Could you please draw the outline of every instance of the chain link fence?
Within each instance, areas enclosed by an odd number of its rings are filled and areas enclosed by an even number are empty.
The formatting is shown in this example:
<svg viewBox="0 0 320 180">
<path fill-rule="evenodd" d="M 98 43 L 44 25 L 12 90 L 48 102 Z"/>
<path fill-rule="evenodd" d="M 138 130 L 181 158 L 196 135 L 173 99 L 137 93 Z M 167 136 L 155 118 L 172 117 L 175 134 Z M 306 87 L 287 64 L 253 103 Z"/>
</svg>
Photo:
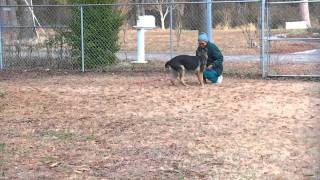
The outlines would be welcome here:
<svg viewBox="0 0 320 180">
<path fill-rule="evenodd" d="M 137 57 L 137 31 L 135 27 L 138 17 L 142 15 L 153 15 L 156 20 L 156 28 L 146 31 L 145 40 L 146 60 L 153 62 L 163 62 L 178 54 L 187 54 L 194 55 L 197 47 L 197 37 L 199 32 L 207 31 L 206 18 L 207 4 L 204 2 L 175 2 L 159 1 L 163 3 L 139 3 L 99 5 L 79 5 L 1 6 L 1 25 L 2 69 L 48 69 L 57 70 L 61 69 L 77 71 L 103 69 L 118 62 L 134 61 Z M 213 40 L 221 50 L 225 57 L 226 70 L 231 73 L 236 72 L 254 71 L 256 73 L 261 73 L 259 67 L 261 47 L 261 18 L 260 1 L 212 1 L 212 8 Z M 319 3 L 309 4 L 312 28 L 302 31 L 286 31 L 285 22 L 299 19 L 297 8 L 291 4 L 279 4 L 268 1 L 266 13 L 266 48 L 268 64 L 267 69 L 269 75 L 276 74 L 287 74 L 282 69 L 288 70 L 292 68 L 292 75 L 296 70 L 290 66 L 299 62 L 294 58 L 290 58 L 291 54 L 306 50 L 318 50 L 320 42 L 316 39 L 294 42 L 288 41 L 278 41 L 280 35 L 287 34 L 285 40 L 289 37 L 298 37 L 313 34 L 312 38 L 316 37 L 319 30 Z M 300 68 L 307 69 L 301 74 L 308 74 L 310 69 L 319 70 L 319 59 Z M 283 54 L 290 54 L 289 58 L 291 63 L 284 64 L 281 59 Z"/>
<path fill-rule="evenodd" d="M 71 18 L 70 13 L 71 9 L 68 7 L 44 7 L 9 6 L 5 7 L 0 7 L 1 15 L 0 24 L 1 22 L 2 56 L 2 67 L 5 69 L 45 69 L 49 68 L 54 69 L 69 69 L 73 68 L 70 53 L 70 49 L 59 34 L 59 32 L 68 31 L 69 22 Z M 58 17 L 56 14 L 62 15 Z"/>
<path fill-rule="evenodd" d="M 267 46 L 268 76 L 320 76 L 320 2 L 305 2 L 269 2 L 267 5 L 267 28 Z M 309 12 L 303 15 L 303 11 Z"/>
</svg>

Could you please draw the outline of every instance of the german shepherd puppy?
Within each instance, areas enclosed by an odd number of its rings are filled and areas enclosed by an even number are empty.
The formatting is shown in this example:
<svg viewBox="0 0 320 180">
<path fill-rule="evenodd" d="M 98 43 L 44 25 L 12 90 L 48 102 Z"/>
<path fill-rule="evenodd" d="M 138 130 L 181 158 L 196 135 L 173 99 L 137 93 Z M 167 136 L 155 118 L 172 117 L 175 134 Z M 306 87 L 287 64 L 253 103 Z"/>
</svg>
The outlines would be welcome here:
<svg viewBox="0 0 320 180">
<path fill-rule="evenodd" d="M 174 86 L 175 82 L 175 79 L 179 80 L 184 86 L 188 86 L 187 85 L 184 80 L 186 70 L 189 71 L 194 71 L 198 79 L 199 83 L 202 87 L 204 86 L 204 82 L 203 73 L 206 67 L 208 56 L 207 51 L 204 51 L 197 55 L 199 56 L 180 55 L 175 57 L 170 60 L 165 64 L 165 68 L 170 70 L 172 74 L 173 78 L 172 77 L 171 82 Z"/>
</svg>

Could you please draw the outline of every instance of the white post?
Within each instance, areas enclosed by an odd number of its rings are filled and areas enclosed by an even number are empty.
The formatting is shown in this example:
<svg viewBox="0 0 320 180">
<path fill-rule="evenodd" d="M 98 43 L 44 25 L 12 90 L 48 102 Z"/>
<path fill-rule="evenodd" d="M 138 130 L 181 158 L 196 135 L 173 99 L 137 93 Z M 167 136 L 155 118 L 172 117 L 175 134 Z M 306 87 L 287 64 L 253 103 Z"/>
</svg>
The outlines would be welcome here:
<svg viewBox="0 0 320 180">
<path fill-rule="evenodd" d="M 262 77 L 264 78 L 266 77 L 265 58 L 265 26 L 265 8 L 266 0 L 261 0 L 260 7 L 260 22 L 261 26 L 260 31 L 261 31 L 260 38 L 261 47 L 260 48 L 260 61 Z"/>
<path fill-rule="evenodd" d="M 144 28 L 139 28 L 137 34 L 137 59 L 136 63 L 146 63 L 145 58 L 145 45 L 144 40 L 145 40 L 144 36 L 145 30 Z"/>
<path fill-rule="evenodd" d="M 144 35 L 146 30 L 149 30 L 154 28 L 155 26 L 155 20 L 154 16 L 139 16 L 139 18 L 137 22 L 137 26 L 133 26 L 137 29 L 137 61 L 133 61 L 132 63 L 147 63 L 147 61 L 145 59 L 145 39 Z"/>
</svg>

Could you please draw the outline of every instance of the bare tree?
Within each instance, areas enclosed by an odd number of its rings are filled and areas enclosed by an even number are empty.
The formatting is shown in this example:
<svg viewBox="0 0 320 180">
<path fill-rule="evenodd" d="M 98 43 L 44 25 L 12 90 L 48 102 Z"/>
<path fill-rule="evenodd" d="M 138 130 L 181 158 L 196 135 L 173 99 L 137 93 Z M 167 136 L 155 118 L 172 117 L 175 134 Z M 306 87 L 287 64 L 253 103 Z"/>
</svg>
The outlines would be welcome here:
<svg viewBox="0 0 320 180">
<path fill-rule="evenodd" d="M 9 13 L 9 17 L 10 25 L 15 26 L 17 26 L 18 22 L 17 21 L 16 8 L 11 8 L 10 12 Z M 9 1 L 9 3 L 7 4 L 12 5 L 16 5 L 18 4 L 14 1 Z"/>
<path fill-rule="evenodd" d="M 206 0 L 202 0 L 200 1 L 204 3 L 196 4 L 185 4 L 184 9 L 184 23 L 186 28 L 193 30 L 198 30 L 200 34 L 200 32 L 207 32 L 207 7 Z M 188 1 L 191 2 L 193 1 Z"/>
<path fill-rule="evenodd" d="M 247 44 L 247 47 L 252 48 L 256 47 L 257 45 L 256 39 L 258 38 L 258 34 L 256 25 L 258 25 L 252 23 L 249 18 L 252 11 L 250 11 L 250 5 L 246 4 L 239 4 L 241 5 L 237 6 L 237 15 L 239 18 L 237 24 L 241 30 L 243 34 Z"/>
<path fill-rule="evenodd" d="M 159 12 L 161 23 L 161 29 L 164 30 L 165 28 L 165 20 L 169 12 L 170 5 L 169 4 L 165 4 L 171 2 L 171 0 L 154 0 L 154 1 L 156 4 L 152 6 L 152 9 L 154 9 Z"/>
<path fill-rule="evenodd" d="M 6 23 L 4 22 L 5 20 L 5 12 L 1 7 L 0 9 L 0 23 L 2 24 Z M 7 5 L 6 2 L 6 0 L 0 0 L 0 5 L 3 6 Z"/>
<path fill-rule="evenodd" d="M 32 26 L 33 24 L 33 17 L 31 11 L 26 7 L 22 6 L 17 8 L 18 24 L 21 26 Z M 36 34 L 35 29 L 31 28 L 19 28 L 19 32 L 18 37 L 20 39 L 29 39 L 33 38 Z M 26 5 L 25 1 L 22 1 L 16 0 L 18 6 L 19 5 Z M 28 3 L 30 3 L 30 0 L 27 0 Z"/>
<path fill-rule="evenodd" d="M 17 8 L 12 7 L 6 8 L 2 7 L 1 9 L 0 7 L 0 21 L 2 24 L 11 25 L 17 25 L 16 11 L 14 10 Z M 0 4 L 1 6 L 12 5 L 17 5 L 15 1 L 9 0 L 0 0 Z"/>
<path fill-rule="evenodd" d="M 184 6 L 186 5 L 182 4 L 178 4 L 180 5 L 175 5 L 176 17 L 175 22 L 176 20 L 175 31 L 176 39 L 177 45 L 176 43 L 176 48 L 179 48 L 180 44 L 180 42 L 182 31 L 182 18 L 184 14 Z"/>
<path fill-rule="evenodd" d="M 199 7 L 199 12 L 200 16 L 203 16 L 200 18 L 200 22 L 199 33 L 204 32 L 208 33 L 207 30 L 208 32 L 207 25 L 207 4 L 205 3 L 201 4 L 199 4 L 200 8 Z M 206 2 L 206 0 L 202 0 L 205 2 Z"/>
<path fill-rule="evenodd" d="M 136 8 L 136 18 L 137 20 L 139 16 L 144 16 L 145 14 L 145 6 L 143 5 L 137 5 Z M 137 0 L 133 2 L 140 3 L 145 3 L 145 0 Z"/>
<path fill-rule="evenodd" d="M 301 19 L 304 21 L 306 21 L 307 27 L 310 28 L 311 28 L 310 18 L 309 15 L 309 7 L 308 0 L 303 0 L 304 2 L 299 5 Z"/>
<path fill-rule="evenodd" d="M 129 21 L 128 23 L 129 17 L 128 18 L 130 10 L 131 12 L 132 7 L 127 4 L 130 3 L 126 0 L 119 0 L 118 3 L 123 3 L 126 5 L 118 7 L 120 12 L 121 12 L 121 16 L 123 17 L 123 27 L 122 25 L 121 30 L 123 34 L 122 40 L 120 42 L 120 46 L 124 48 L 125 49 L 127 49 L 127 31 L 129 28 Z M 125 51 L 126 61 L 127 59 L 127 52 Z"/>
</svg>

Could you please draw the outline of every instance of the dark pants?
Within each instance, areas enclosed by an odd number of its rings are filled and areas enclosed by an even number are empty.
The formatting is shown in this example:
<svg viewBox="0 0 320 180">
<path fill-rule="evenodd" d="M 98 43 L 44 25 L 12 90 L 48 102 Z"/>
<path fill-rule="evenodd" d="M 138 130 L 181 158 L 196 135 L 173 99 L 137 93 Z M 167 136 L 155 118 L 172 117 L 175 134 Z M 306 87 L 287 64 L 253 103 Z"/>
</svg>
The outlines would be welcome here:
<svg viewBox="0 0 320 180">
<path fill-rule="evenodd" d="M 204 72 L 204 77 L 209 80 L 213 83 L 216 83 L 218 79 L 219 75 L 215 70 L 210 70 L 206 69 Z"/>
</svg>

